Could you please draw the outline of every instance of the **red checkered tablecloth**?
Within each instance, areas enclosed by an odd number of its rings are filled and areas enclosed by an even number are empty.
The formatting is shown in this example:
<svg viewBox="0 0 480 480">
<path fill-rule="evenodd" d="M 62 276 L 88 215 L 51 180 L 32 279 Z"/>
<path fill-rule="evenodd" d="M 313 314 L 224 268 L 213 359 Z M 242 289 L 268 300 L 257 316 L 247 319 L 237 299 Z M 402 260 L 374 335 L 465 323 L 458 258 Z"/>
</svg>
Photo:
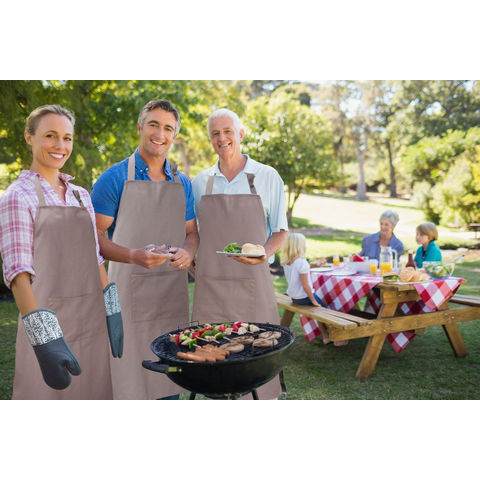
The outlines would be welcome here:
<svg viewBox="0 0 480 480">
<path fill-rule="evenodd" d="M 378 314 L 381 306 L 380 299 L 372 289 L 382 281 L 380 277 L 365 275 L 337 276 L 327 273 L 319 274 L 312 272 L 313 285 L 316 293 L 329 308 L 339 311 L 348 312 L 362 297 L 367 296 L 367 302 L 365 310 Z M 404 315 L 433 312 L 458 290 L 463 280 L 462 278 L 450 277 L 449 279 L 413 284 L 422 300 L 400 303 L 399 307 Z M 416 335 L 409 332 L 399 332 L 387 335 L 387 338 L 397 352 L 401 352 Z M 309 342 L 312 339 L 310 334 Z"/>
<path fill-rule="evenodd" d="M 320 297 L 327 307 L 337 311 L 348 312 L 362 298 L 366 295 L 377 285 L 382 281 L 381 277 L 359 275 L 345 276 L 339 276 L 324 274 L 317 275 L 312 272 L 313 286 L 318 296 Z"/>
</svg>

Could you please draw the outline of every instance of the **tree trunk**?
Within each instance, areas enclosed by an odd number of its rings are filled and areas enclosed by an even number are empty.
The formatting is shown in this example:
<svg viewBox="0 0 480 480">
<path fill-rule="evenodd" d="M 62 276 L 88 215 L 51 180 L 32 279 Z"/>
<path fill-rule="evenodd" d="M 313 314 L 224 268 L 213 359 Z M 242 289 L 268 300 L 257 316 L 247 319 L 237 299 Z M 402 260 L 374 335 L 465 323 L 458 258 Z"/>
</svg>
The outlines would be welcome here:
<svg viewBox="0 0 480 480">
<path fill-rule="evenodd" d="M 390 173 L 390 197 L 393 198 L 397 198 L 396 184 L 395 175 L 395 169 L 393 163 L 391 144 L 389 139 L 386 139 L 386 144 L 388 152 L 389 161 Z"/>
<path fill-rule="evenodd" d="M 293 214 L 293 205 L 287 208 L 287 221 L 289 228 L 291 225 L 291 221 Z"/>
<path fill-rule="evenodd" d="M 188 154 L 187 156 L 185 145 L 183 141 L 181 141 L 177 144 L 179 149 L 182 160 L 183 167 L 182 172 L 184 174 L 189 177 L 190 177 L 190 164 Z"/>
<path fill-rule="evenodd" d="M 345 194 L 347 189 L 345 185 L 344 184 L 344 167 L 342 155 L 340 154 L 340 150 L 342 143 L 343 139 L 342 135 L 338 141 L 333 143 L 333 148 L 334 156 L 335 160 L 339 163 L 340 169 L 341 180 L 340 191 L 341 193 Z"/>
<path fill-rule="evenodd" d="M 362 151 L 360 147 L 360 140 L 358 139 L 355 140 L 355 144 L 357 155 L 359 174 L 357 185 L 357 198 L 363 201 L 368 199 L 366 192 L 365 174 L 364 169 L 364 164 L 366 155 L 367 147 L 367 143 L 368 137 L 366 137 L 365 147 Z"/>
</svg>

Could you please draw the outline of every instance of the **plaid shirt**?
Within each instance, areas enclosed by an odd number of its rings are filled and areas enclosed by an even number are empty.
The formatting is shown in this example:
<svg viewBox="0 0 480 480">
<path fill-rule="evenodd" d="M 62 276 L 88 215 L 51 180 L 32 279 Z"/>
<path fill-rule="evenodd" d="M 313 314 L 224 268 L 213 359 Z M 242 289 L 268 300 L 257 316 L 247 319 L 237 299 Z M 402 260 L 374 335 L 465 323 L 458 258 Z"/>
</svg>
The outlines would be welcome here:
<svg viewBox="0 0 480 480">
<path fill-rule="evenodd" d="M 94 229 L 98 261 L 99 266 L 104 262 L 104 258 L 100 255 L 96 228 L 94 211 L 89 194 L 85 189 L 69 183 L 74 177 L 63 173 L 59 173 L 60 179 L 66 183 L 66 200 L 64 201 L 47 181 L 39 174 L 30 170 L 23 170 L 19 176 L 7 189 L 0 199 L 0 249 L 3 265 L 3 275 L 5 284 L 8 288 L 13 280 L 20 272 L 29 272 L 32 276 L 36 276 L 33 267 L 34 225 L 36 211 L 39 204 L 34 181 L 35 176 L 39 177 L 46 204 L 50 206 L 80 206 L 72 191 L 78 190 L 81 198 L 91 217 Z"/>
</svg>

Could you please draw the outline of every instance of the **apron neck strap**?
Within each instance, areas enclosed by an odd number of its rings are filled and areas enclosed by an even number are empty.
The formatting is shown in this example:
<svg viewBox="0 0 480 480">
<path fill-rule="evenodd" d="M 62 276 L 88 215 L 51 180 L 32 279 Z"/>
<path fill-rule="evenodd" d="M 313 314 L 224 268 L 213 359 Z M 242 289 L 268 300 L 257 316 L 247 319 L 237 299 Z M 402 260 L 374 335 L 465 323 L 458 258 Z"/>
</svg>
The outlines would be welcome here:
<svg viewBox="0 0 480 480">
<path fill-rule="evenodd" d="M 211 175 L 208 179 L 205 193 L 206 195 L 210 195 L 212 194 L 214 178 L 214 175 Z"/>
<path fill-rule="evenodd" d="M 45 206 L 46 204 L 45 199 L 41 186 L 39 178 L 36 176 L 35 175 L 34 181 L 38 199 L 39 203 L 39 206 Z"/>
<path fill-rule="evenodd" d="M 77 200 L 81 208 L 82 207 L 83 209 L 84 205 L 83 202 L 80 196 L 80 194 L 78 190 L 72 190 L 73 194 Z"/>
<path fill-rule="evenodd" d="M 256 195 L 257 193 L 254 185 L 254 181 L 255 175 L 251 173 L 246 173 L 250 189 L 251 193 Z"/>
<path fill-rule="evenodd" d="M 180 183 L 179 177 L 177 172 L 178 168 L 177 164 L 175 162 L 171 162 L 170 164 L 170 168 L 173 176 L 174 178 L 174 182 L 176 183 Z"/>
<path fill-rule="evenodd" d="M 254 181 L 255 175 L 251 173 L 246 173 L 248 181 L 251 194 L 257 195 L 256 189 L 254 185 Z M 215 176 L 213 173 L 208 179 L 205 193 L 206 195 L 210 195 L 212 194 L 213 186 Z"/>
<path fill-rule="evenodd" d="M 129 157 L 128 168 L 128 172 L 127 179 L 128 181 L 132 181 L 135 180 L 135 153 L 134 153 Z"/>
</svg>

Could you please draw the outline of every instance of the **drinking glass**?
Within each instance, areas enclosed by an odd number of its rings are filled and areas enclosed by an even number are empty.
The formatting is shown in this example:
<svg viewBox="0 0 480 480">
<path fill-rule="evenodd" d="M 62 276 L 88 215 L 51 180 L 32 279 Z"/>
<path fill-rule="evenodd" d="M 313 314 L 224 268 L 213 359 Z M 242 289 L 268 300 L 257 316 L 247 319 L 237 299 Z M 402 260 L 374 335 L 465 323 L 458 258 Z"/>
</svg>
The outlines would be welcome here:
<svg viewBox="0 0 480 480">
<path fill-rule="evenodd" d="M 374 259 L 370 260 L 369 261 L 370 268 L 370 272 L 372 275 L 376 275 L 377 274 L 378 260 Z"/>
<path fill-rule="evenodd" d="M 334 254 L 333 257 L 333 262 L 334 266 L 338 266 L 340 263 L 340 259 L 338 254 Z"/>
</svg>

